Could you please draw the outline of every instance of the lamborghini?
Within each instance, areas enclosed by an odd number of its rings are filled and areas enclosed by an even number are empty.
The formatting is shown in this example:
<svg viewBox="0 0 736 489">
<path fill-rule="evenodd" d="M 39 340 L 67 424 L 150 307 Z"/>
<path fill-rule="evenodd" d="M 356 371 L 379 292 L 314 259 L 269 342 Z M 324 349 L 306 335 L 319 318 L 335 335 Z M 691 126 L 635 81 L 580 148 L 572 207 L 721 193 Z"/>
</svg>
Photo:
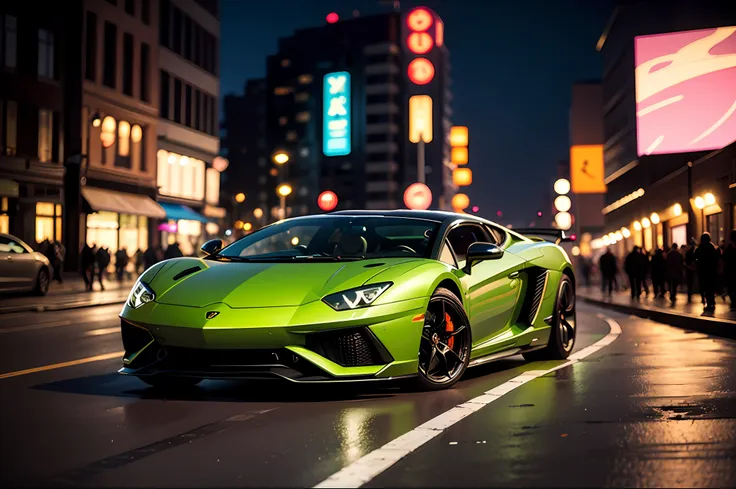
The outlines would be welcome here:
<svg viewBox="0 0 736 489">
<path fill-rule="evenodd" d="M 281 379 L 301 383 L 382 381 L 411 377 L 426 390 L 446 389 L 458 381 L 468 368 L 520 353 L 527 360 L 566 359 L 576 339 L 575 280 L 572 265 L 560 242 L 572 239 L 559 230 L 512 230 L 473 215 L 436 211 L 344 211 L 287 219 L 268 225 L 224 247 L 221 240 L 210 240 L 202 246 L 203 258 L 183 257 L 163 261 L 147 269 L 136 281 L 119 316 L 125 353 L 119 373 L 134 376 L 157 388 L 188 387 L 207 379 Z"/>
</svg>

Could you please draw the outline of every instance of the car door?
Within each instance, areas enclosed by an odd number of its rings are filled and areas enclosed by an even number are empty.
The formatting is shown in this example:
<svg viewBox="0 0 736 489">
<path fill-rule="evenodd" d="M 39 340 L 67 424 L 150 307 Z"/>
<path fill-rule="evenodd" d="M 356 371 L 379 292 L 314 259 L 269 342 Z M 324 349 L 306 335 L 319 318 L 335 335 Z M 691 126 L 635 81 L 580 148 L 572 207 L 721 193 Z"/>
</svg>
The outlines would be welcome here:
<svg viewBox="0 0 736 489">
<path fill-rule="evenodd" d="M 492 236 L 483 226 L 473 223 L 464 223 L 448 232 L 447 240 L 452 248 L 458 263 L 459 268 L 456 273 L 465 290 L 465 300 L 472 327 L 474 349 L 481 349 L 493 343 L 493 339 L 510 327 L 510 320 L 517 302 L 521 283 L 517 277 L 519 271 L 523 268 L 526 260 L 506 251 L 500 259 L 478 262 L 472 267 L 470 275 L 461 270 L 465 267 L 467 250 L 473 242 L 488 242 L 500 245 L 496 236 Z"/>
<path fill-rule="evenodd" d="M 23 277 L 24 267 L 24 263 L 17 252 L 19 246 L 22 250 L 24 248 L 7 236 L 0 236 L 0 290 L 10 290 L 25 286 Z"/>
</svg>

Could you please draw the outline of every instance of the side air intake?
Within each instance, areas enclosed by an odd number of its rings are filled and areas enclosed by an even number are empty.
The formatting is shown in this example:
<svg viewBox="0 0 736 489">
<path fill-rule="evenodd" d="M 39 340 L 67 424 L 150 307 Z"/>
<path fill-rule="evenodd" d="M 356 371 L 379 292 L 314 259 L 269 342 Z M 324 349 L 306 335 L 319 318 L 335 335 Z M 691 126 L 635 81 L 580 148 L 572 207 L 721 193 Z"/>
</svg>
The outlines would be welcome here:
<svg viewBox="0 0 736 489">
<path fill-rule="evenodd" d="M 541 305 L 548 273 L 548 271 L 537 267 L 533 267 L 524 271 L 527 275 L 527 286 L 523 304 L 519 315 L 518 322 L 523 324 L 532 325 Z"/>
</svg>

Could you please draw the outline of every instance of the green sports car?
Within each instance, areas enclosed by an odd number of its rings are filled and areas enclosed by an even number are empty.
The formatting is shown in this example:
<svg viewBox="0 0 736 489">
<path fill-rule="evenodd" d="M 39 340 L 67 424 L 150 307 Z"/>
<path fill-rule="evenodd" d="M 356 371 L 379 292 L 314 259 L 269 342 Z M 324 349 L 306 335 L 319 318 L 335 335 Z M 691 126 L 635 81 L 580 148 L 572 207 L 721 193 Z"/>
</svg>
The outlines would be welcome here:
<svg viewBox="0 0 736 489">
<path fill-rule="evenodd" d="M 224 247 L 219 239 L 203 245 L 204 258 L 185 257 L 163 261 L 147 269 L 136 282 L 120 315 L 125 354 L 120 374 L 136 376 L 155 387 L 180 387 L 197 384 L 204 379 L 257 379 L 278 378 L 305 383 L 372 381 L 414 377 L 425 390 L 451 387 L 469 367 L 519 353 L 529 360 L 567 358 L 576 338 L 575 307 L 575 279 L 570 261 L 559 242 L 568 238 L 555 229 L 556 243 L 524 235 L 472 215 L 435 211 L 346 211 L 287 219 L 262 228 Z"/>
</svg>

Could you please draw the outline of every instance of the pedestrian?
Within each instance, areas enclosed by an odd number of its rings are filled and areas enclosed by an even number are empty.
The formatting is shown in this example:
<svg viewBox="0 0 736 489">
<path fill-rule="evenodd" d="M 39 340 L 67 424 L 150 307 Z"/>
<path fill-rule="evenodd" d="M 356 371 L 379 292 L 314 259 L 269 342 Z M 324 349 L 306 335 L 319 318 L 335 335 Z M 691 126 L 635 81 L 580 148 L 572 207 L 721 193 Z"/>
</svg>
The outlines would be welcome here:
<svg viewBox="0 0 736 489">
<path fill-rule="evenodd" d="M 101 246 L 97 251 L 95 258 L 98 270 L 98 280 L 102 291 L 106 290 L 105 289 L 103 282 L 104 277 L 106 273 L 106 270 L 110 263 L 110 255 L 107 249 Z"/>
<path fill-rule="evenodd" d="M 712 242 L 710 233 L 705 232 L 701 235 L 700 244 L 695 253 L 695 260 L 701 292 L 704 296 L 705 302 L 704 312 L 711 312 L 715 310 L 715 294 L 717 282 L 717 274 L 718 262 L 720 258 L 720 252 Z"/>
<path fill-rule="evenodd" d="M 168 246 L 164 255 L 164 259 L 169 259 L 173 258 L 182 257 L 183 255 L 178 243 L 174 241 L 174 243 Z"/>
<path fill-rule="evenodd" d="M 62 273 L 66 250 L 64 245 L 59 241 L 57 239 L 54 243 L 54 255 L 55 259 L 53 263 L 54 271 L 54 278 L 59 284 L 63 283 Z"/>
<path fill-rule="evenodd" d="M 115 265 L 117 280 L 120 282 L 122 282 L 125 270 L 129 262 L 129 258 L 127 254 L 127 250 L 126 247 L 123 247 L 115 253 Z"/>
<path fill-rule="evenodd" d="M 638 246 L 634 246 L 631 252 L 627 256 L 624 263 L 624 270 L 629 279 L 631 295 L 631 299 L 638 300 L 641 293 L 641 275 L 640 271 L 641 261 L 640 249 Z"/>
<path fill-rule="evenodd" d="M 667 264 L 663 250 L 661 248 L 657 248 L 651 262 L 651 274 L 653 286 L 654 299 L 659 297 L 663 298 L 665 294 L 665 285 Z"/>
<path fill-rule="evenodd" d="M 726 280 L 726 285 L 730 299 L 730 311 L 736 311 L 736 228 L 730 232 L 730 241 L 725 247 L 723 254 L 724 268 L 724 273 Z"/>
<path fill-rule="evenodd" d="M 581 257 L 581 268 L 582 272 L 583 282 L 586 287 L 590 286 L 592 267 L 593 266 L 591 260 L 587 257 Z"/>
<path fill-rule="evenodd" d="M 678 244 L 673 244 L 671 249 L 667 255 L 667 263 L 666 263 L 668 283 L 670 296 L 670 301 L 674 304 L 676 300 L 677 289 L 682 280 L 682 277 L 684 265 L 684 260 L 682 255 L 678 250 Z"/>
<path fill-rule="evenodd" d="M 723 256 L 726 246 L 725 239 L 722 239 L 717 249 L 719 252 L 719 259 L 717 271 L 717 284 L 716 293 L 721 296 L 724 303 L 726 303 L 727 291 L 726 283 L 725 266 L 725 262 Z"/>
<path fill-rule="evenodd" d="M 647 277 L 650 273 L 650 268 L 651 266 L 649 252 L 643 249 L 645 248 L 640 248 L 640 255 L 638 258 L 638 263 L 640 278 L 640 283 L 647 299 L 649 295 L 649 289 L 647 281 Z"/>
<path fill-rule="evenodd" d="M 602 283 L 602 291 L 604 294 L 607 287 L 609 298 L 612 294 L 613 286 L 617 270 L 617 261 L 615 255 L 611 252 L 610 248 L 607 248 L 605 253 L 599 258 L 599 268 L 601 273 Z"/>
<path fill-rule="evenodd" d="M 95 254 L 95 243 L 91 247 L 85 242 L 80 255 L 80 266 L 81 272 L 85 285 L 85 290 L 89 291 L 93 290 Z"/>
<path fill-rule="evenodd" d="M 142 257 L 144 269 L 147 270 L 158 262 L 156 251 L 154 247 L 149 247 L 145 252 Z"/>
<path fill-rule="evenodd" d="M 687 302 L 691 304 L 691 297 L 694 293 L 694 286 L 696 273 L 695 258 L 695 253 L 696 247 L 694 238 L 691 238 L 690 245 L 685 254 L 684 265 L 685 263 L 685 271 L 687 290 Z"/>
<path fill-rule="evenodd" d="M 136 275 L 140 275 L 144 268 L 143 252 L 139 249 L 141 248 L 137 249 L 134 255 L 134 261 L 135 273 Z"/>
</svg>

